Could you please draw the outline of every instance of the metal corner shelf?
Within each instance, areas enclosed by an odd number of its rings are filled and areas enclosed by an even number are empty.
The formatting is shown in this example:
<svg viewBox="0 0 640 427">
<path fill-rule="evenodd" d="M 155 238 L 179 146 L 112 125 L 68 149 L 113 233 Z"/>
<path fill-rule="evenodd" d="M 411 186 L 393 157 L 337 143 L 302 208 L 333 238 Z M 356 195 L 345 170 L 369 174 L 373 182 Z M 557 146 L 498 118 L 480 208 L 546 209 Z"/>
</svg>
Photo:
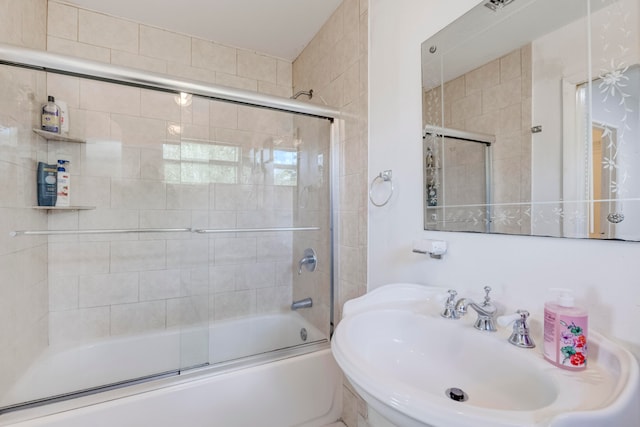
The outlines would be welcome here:
<svg viewBox="0 0 640 427">
<path fill-rule="evenodd" d="M 40 136 L 41 136 L 47 140 L 54 141 L 58 141 L 78 143 L 86 143 L 86 140 L 78 138 L 71 137 L 64 135 L 52 132 L 50 132 L 35 128 L 33 128 L 32 131 Z"/>
</svg>

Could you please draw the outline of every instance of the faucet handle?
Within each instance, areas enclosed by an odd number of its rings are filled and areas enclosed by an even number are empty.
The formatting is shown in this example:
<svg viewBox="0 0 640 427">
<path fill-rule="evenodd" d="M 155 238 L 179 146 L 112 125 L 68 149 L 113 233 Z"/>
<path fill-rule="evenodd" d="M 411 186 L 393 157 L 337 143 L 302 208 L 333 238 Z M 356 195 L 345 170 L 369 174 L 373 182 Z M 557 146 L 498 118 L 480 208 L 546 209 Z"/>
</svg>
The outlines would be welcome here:
<svg viewBox="0 0 640 427">
<path fill-rule="evenodd" d="M 458 319 L 460 316 L 455 308 L 457 292 L 453 289 L 449 289 L 448 292 L 449 295 L 445 303 L 445 307 L 441 314 L 442 317 L 449 319 Z"/>
<path fill-rule="evenodd" d="M 522 348 L 534 348 L 535 344 L 530 335 L 529 328 L 527 324 L 527 320 L 530 314 L 525 310 L 518 310 L 513 314 L 498 317 L 497 321 L 500 326 L 507 326 L 513 322 L 513 331 L 508 341 L 512 344 Z"/>
<path fill-rule="evenodd" d="M 490 286 L 485 286 L 484 288 L 485 294 L 484 301 L 483 305 L 486 305 L 490 303 L 491 299 L 489 295 L 492 289 Z"/>
</svg>

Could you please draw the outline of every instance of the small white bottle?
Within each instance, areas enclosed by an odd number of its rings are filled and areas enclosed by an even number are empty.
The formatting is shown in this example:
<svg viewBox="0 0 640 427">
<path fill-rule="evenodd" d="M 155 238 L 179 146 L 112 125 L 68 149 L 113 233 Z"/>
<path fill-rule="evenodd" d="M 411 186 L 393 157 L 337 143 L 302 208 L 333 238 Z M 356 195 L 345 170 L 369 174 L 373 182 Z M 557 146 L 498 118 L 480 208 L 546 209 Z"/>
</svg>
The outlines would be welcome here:
<svg viewBox="0 0 640 427">
<path fill-rule="evenodd" d="M 59 133 L 66 136 L 69 132 L 69 117 L 68 106 L 65 101 L 56 100 L 55 103 L 58 106 L 60 115 L 59 114 L 60 120 L 60 129 Z"/>
<path fill-rule="evenodd" d="M 584 370 L 587 365 L 587 348 L 588 314 L 586 310 L 576 306 L 571 290 L 565 289 L 551 289 L 550 291 L 556 295 L 555 300 L 545 303 L 544 314 L 544 342 L 543 349 L 544 357 L 551 363 L 561 368 L 575 371 Z"/>
<path fill-rule="evenodd" d="M 41 122 L 41 129 L 48 132 L 60 133 L 60 111 L 59 107 L 55 103 L 55 98 L 52 96 L 48 96 L 48 100 L 47 104 L 43 105 L 42 109 Z"/>
<path fill-rule="evenodd" d="M 70 172 L 67 170 L 67 166 L 70 162 L 66 160 L 58 160 L 57 177 L 57 190 L 56 207 L 70 207 Z"/>
</svg>

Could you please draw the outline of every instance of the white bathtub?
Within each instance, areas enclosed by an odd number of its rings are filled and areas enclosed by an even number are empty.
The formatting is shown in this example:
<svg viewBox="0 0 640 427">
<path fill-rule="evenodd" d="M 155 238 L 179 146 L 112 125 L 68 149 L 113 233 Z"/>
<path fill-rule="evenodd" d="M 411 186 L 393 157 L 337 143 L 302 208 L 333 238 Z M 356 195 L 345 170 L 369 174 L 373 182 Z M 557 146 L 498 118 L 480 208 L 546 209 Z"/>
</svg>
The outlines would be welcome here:
<svg viewBox="0 0 640 427">
<path fill-rule="evenodd" d="M 341 411 L 341 374 L 321 333 L 295 312 L 218 322 L 207 331 L 195 329 L 181 334 L 176 331 L 150 335 L 113 339 L 62 351 L 48 350 L 33 368 L 24 375 L 8 397 L 15 402 L 26 391 L 40 390 L 39 397 L 59 394 L 71 388 L 75 390 L 175 369 L 177 363 L 190 364 L 179 352 L 203 338 L 208 340 L 208 349 L 197 347 L 202 353 L 208 351 L 211 367 L 193 370 L 182 374 L 39 407 L 0 414 L 0 426 L 33 427 L 39 426 L 58 427 L 113 426 L 196 427 L 200 426 L 241 427 L 316 427 L 328 424 L 339 418 Z M 308 331 L 307 344 L 305 349 L 292 348 L 303 342 L 299 333 L 303 327 Z M 244 357 L 243 363 L 224 362 Z M 189 351 L 190 357 L 197 355 L 197 351 Z"/>
</svg>

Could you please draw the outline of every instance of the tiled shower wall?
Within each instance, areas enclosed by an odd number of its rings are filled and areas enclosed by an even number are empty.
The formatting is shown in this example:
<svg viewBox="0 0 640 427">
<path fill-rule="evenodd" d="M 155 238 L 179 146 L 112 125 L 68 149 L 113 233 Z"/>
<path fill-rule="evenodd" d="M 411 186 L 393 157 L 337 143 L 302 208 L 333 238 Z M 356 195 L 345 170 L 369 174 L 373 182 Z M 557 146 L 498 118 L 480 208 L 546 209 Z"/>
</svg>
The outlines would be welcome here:
<svg viewBox="0 0 640 427">
<path fill-rule="evenodd" d="M 334 220 L 339 222 L 340 233 L 338 238 L 340 279 L 336 291 L 336 322 L 340 319 L 342 306 L 348 300 L 366 293 L 367 281 L 367 223 L 368 193 L 367 172 L 368 140 L 367 124 L 368 50 L 368 0 L 345 0 L 295 61 L 293 65 L 293 81 L 294 91 L 314 89 L 312 102 L 322 105 L 326 104 L 340 108 L 345 114 L 346 125 L 340 143 L 340 162 L 339 169 L 340 195 L 339 206 L 335 207 Z M 366 406 L 351 387 L 345 381 L 343 421 L 350 427 L 356 427 L 366 416 Z M 298 291 L 294 285 L 294 295 Z"/>
<path fill-rule="evenodd" d="M 527 45 L 450 81 L 444 83 L 444 127 L 495 135 L 497 140 L 492 149 L 493 169 L 492 194 L 494 203 L 517 203 L 531 200 L 531 184 L 530 180 L 531 160 L 531 107 L 532 87 L 531 46 Z M 519 216 L 508 224 L 494 221 L 494 232 L 530 234 L 530 217 L 522 213 L 518 206 L 507 206 L 510 215 Z M 438 114 L 423 117 L 425 121 L 435 125 L 440 125 L 440 87 L 425 92 L 423 114 L 435 110 Z M 494 208 L 494 215 L 500 215 L 499 208 Z M 429 109 L 429 104 L 437 107 Z M 438 122 L 432 123 L 435 116 Z"/>
</svg>

